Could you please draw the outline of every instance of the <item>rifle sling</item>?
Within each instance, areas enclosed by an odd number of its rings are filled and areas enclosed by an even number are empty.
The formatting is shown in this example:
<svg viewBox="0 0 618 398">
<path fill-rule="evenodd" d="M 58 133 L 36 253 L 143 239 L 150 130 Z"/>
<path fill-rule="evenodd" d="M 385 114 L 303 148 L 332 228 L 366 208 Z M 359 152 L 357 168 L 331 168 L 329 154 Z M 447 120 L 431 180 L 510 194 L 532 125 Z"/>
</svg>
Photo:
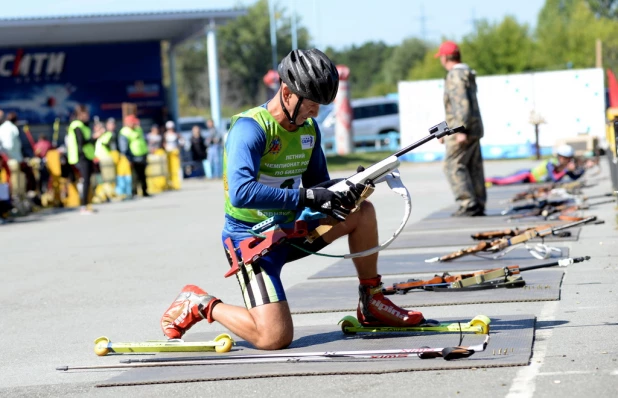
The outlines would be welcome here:
<svg viewBox="0 0 618 398">
<path fill-rule="evenodd" d="M 450 285 L 451 288 L 464 288 L 470 286 L 484 283 L 488 281 L 500 278 L 508 277 L 510 273 L 507 269 L 501 268 L 489 272 L 476 275 L 453 282 Z"/>
</svg>

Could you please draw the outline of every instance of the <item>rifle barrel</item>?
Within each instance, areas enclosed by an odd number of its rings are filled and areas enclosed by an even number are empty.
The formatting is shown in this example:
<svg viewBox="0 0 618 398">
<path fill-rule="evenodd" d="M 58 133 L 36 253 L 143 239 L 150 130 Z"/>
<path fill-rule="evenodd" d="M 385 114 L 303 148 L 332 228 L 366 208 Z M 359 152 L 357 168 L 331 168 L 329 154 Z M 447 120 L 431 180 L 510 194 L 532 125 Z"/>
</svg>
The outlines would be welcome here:
<svg viewBox="0 0 618 398">
<path fill-rule="evenodd" d="M 579 221 L 576 221 L 571 223 L 556 227 L 552 228 L 552 233 L 554 233 L 580 225 L 588 223 L 596 220 L 598 218 L 595 216 L 591 216 Z"/>
<path fill-rule="evenodd" d="M 563 260 L 565 259 L 557 261 L 541 264 L 524 267 L 519 267 L 519 272 L 549 267 L 556 266 L 562 264 L 560 263 L 565 261 Z M 578 263 L 589 260 L 591 258 L 588 256 L 583 256 L 585 257 L 580 257 L 569 259 L 574 263 Z"/>
<path fill-rule="evenodd" d="M 393 156 L 399 157 L 422 145 L 431 140 L 435 138 L 441 138 L 446 135 L 450 135 L 456 132 L 464 131 L 464 126 L 460 126 L 453 129 L 448 128 L 445 122 L 443 122 L 429 129 L 430 134 L 424 137 L 418 141 L 396 152 Z"/>
</svg>

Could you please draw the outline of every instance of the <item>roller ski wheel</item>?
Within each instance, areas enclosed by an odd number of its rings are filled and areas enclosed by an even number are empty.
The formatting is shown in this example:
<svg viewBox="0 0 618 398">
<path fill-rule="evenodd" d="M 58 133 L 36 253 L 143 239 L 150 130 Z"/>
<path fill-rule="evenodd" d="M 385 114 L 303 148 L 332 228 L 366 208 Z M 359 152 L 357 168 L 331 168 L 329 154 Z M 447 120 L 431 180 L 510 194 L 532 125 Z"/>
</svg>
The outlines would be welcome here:
<svg viewBox="0 0 618 398">
<path fill-rule="evenodd" d="M 94 343 L 95 343 L 94 351 L 97 356 L 104 356 L 110 353 L 134 353 L 157 352 L 197 352 L 214 351 L 218 353 L 225 353 L 231 351 L 234 341 L 229 334 L 219 334 L 213 341 L 195 342 L 186 342 L 180 339 L 160 340 L 154 340 L 142 342 L 128 342 L 114 343 L 104 336 L 97 338 Z"/>
<path fill-rule="evenodd" d="M 480 334 L 488 334 L 489 330 L 490 318 L 484 315 L 478 315 L 469 322 L 465 323 L 443 323 L 438 326 L 425 326 L 403 327 L 379 326 L 364 326 L 353 316 L 346 316 L 339 321 L 343 334 L 352 335 L 358 333 L 415 332 L 460 332 Z"/>
<path fill-rule="evenodd" d="M 94 350 L 95 354 L 99 356 L 104 356 L 108 354 L 110 352 L 108 347 L 108 343 L 110 343 L 110 341 L 107 337 L 103 336 L 98 338 L 94 341 L 95 345 Z"/>
<path fill-rule="evenodd" d="M 213 340 L 216 342 L 221 343 L 223 344 L 215 346 L 215 351 L 218 353 L 225 353 L 231 351 L 232 348 L 234 344 L 234 342 L 232 338 L 229 334 L 220 334 Z"/>
<path fill-rule="evenodd" d="M 360 323 L 355 317 L 351 316 L 345 316 L 345 317 L 341 319 L 339 323 L 341 326 L 342 332 L 345 334 L 351 335 L 355 335 L 356 333 L 355 329 L 363 328 L 363 327 Z"/>
<path fill-rule="evenodd" d="M 473 327 L 480 327 L 482 331 L 478 334 L 488 334 L 489 332 L 489 326 L 491 322 L 490 318 L 484 315 L 477 315 L 468 323 Z"/>
</svg>

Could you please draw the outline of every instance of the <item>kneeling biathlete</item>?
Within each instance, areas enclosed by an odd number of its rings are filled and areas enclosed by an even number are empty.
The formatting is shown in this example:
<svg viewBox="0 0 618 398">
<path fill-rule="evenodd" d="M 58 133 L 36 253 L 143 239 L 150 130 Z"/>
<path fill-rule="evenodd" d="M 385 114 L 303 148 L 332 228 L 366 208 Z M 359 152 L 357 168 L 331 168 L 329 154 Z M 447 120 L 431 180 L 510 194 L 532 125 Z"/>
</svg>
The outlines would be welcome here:
<svg viewBox="0 0 618 398">
<path fill-rule="evenodd" d="M 204 319 L 211 323 L 217 321 L 232 332 L 260 349 L 282 349 L 293 341 L 293 322 L 280 276 L 283 265 L 307 256 L 306 252 L 294 246 L 298 246 L 310 252 L 318 252 L 336 239 L 347 234 L 351 253 L 355 253 L 377 247 L 378 238 L 376 213 L 371 203 L 364 201 L 352 212 L 365 188 L 364 184 L 354 184 L 345 192 L 333 192 L 325 188 L 335 183 L 330 179 L 321 145 L 320 130 L 315 120 L 320 104 L 329 104 L 336 98 L 339 82 L 339 75 L 333 62 L 319 50 L 293 50 L 279 64 L 280 87 L 274 98 L 265 104 L 251 109 L 233 117 L 224 152 L 224 166 L 225 222 L 222 234 L 222 241 L 230 238 L 235 249 L 243 240 L 253 237 L 248 231 L 257 224 L 275 215 L 282 216 L 292 223 L 303 208 L 307 208 L 326 214 L 327 218 L 308 222 L 309 232 L 322 224 L 334 225 L 329 231 L 310 243 L 303 238 L 290 239 L 294 245 L 281 244 L 255 262 L 242 267 L 236 275 L 242 292 L 246 308 L 226 304 L 194 285 L 187 285 L 160 319 L 163 331 L 168 338 L 179 338 L 196 323 Z M 424 320 L 423 313 L 401 309 L 383 295 L 381 279 L 377 269 L 378 253 L 353 259 L 360 283 L 357 316 L 362 325 L 415 326 L 436 322 Z"/>
</svg>

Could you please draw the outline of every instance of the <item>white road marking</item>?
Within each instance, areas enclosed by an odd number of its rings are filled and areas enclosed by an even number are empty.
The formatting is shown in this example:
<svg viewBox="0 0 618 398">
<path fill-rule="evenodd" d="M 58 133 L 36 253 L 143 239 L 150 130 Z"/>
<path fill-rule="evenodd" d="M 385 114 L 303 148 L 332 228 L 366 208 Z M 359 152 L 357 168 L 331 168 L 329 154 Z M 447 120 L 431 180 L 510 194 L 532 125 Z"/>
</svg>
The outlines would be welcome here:
<svg viewBox="0 0 618 398">
<path fill-rule="evenodd" d="M 535 331 L 535 339 L 533 349 L 533 353 L 530 365 L 519 370 L 513 381 L 506 398 L 514 398 L 533 397 L 536 386 L 535 382 L 547 352 L 548 342 L 553 332 L 553 328 L 549 328 Z M 541 313 L 537 318 L 538 321 L 550 321 L 555 320 L 555 313 L 559 303 L 558 301 L 552 301 L 545 304 L 542 309 Z"/>
</svg>

